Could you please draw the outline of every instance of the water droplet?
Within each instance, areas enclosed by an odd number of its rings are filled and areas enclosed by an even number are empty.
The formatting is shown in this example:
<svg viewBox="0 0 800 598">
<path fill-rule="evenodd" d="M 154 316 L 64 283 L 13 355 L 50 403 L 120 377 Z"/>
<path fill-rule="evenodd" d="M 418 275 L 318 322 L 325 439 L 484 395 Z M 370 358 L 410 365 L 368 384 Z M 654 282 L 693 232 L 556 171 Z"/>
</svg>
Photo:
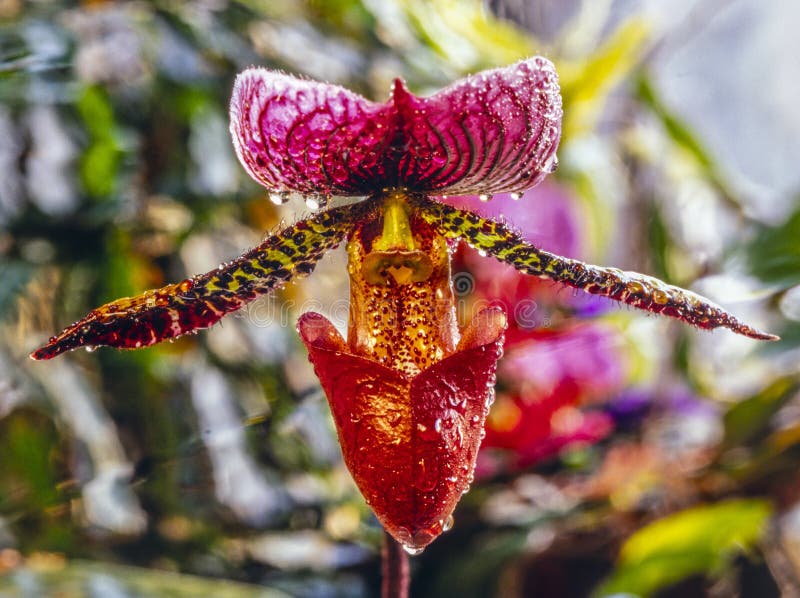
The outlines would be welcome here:
<svg viewBox="0 0 800 598">
<path fill-rule="evenodd" d="M 442 530 L 443 532 L 447 532 L 451 530 L 454 524 L 454 519 L 453 515 L 449 515 L 442 525 Z"/>
<path fill-rule="evenodd" d="M 84 347 L 85 351 L 91 353 L 95 351 L 97 347 L 89 345 Z"/>
<path fill-rule="evenodd" d="M 290 195 L 288 191 L 270 191 L 269 196 L 271 202 L 276 205 L 282 205 L 288 202 Z"/>
<path fill-rule="evenodd" d="M 558 156 L 554 154 L 548 164 L 544 165 L 546 170 L 551 173 L 555 172 L 559 166 L 559 161 Z"/>
<path fill-rule="evenodd" d="M 416 556 L 420 554 L 424 551 L 425 547 L 417 547 L 405 544 L 402 544 L 403 550 L 408 554 L 412 556 Z"/>
<path fill-rule="evenodd" d="M 511 192 L 510 195 L 511 199 L 516 201 L 522 198 L 522 193 L 520 192 Z"/>
<path fill-rule="evenodd" d="M 479 256 L 482 257 L 487 257 L 487 255 L 488 255 L 486 251 L 482 249 L 479 249 L 478 252 Z"/>
<path fill-rule="evenodd" d="M 441 433 L 442 427 L 442 421 L 440 418 L 436 418 L 434 425 L 434 428 L 437 433 Z"/>
<path fill-rule="evenodd" d="M 310 195 L 305 198 L 305 203 L 309 210 L 313 211 L 317 211 L 323 209 L 327 206 L 329 199 L 326 195 L 321 194 L 317 194 L 319 193 Z"/>
<path fill-rule="evenodd" d="M 489 201 L 493 198 L 493 194 L 480 194 L 478 197 L 480 201 L 484 202 L 488 202 Z"/>
<path fill-rule="evenodd" d="M 665 305 L 669 303 L 669 295 L 664 291 L 659 289 L 655 289 L 652 293 L 652 298 L 654 302 L 660 305 Z"/>
<path fill-rule="evenodd" d="M 426 463 L 425 458 L 420 458 L 418 462 L 414 478 L 412 481 L 413 486 L 423 492 L 431 492 L 436 489 L 439 484 L 440 480 L 439 468 L 436 463 Z"/>
</svg>

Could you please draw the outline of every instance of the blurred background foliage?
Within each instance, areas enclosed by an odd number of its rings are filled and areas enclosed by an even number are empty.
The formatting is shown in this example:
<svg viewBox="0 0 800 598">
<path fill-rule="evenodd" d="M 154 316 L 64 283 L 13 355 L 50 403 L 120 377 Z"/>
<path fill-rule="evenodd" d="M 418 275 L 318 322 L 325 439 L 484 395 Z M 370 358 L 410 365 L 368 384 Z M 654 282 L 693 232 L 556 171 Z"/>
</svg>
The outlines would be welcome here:
<svg viewBox="0 0 800 598">
<path fill-rule="evenodd" d="M 227 131 L 227 104 L 234 74 L 253 63 L 342 84 L 375 99 L 386 98 L 392 78 L 402 76 L 416 93 L 428 93 L 463 75 L 539 53 L 555 60 L 566 104 L 559 173 L 518 203 L 499 197 L 486 206 L 546 248 L 599 263 L 646 272 L 706 294 L 742 317 L 784 338 L 768 347 L 726 332 L 704 333 L 526 279 L 462 249 L 457 256 L 456 289 L 464 312 L 476 301 L 502 301 L 514 316 L 476 483 L 456 510 L 456 526 L 413 562 L 413 596 L 786 596 L 800 594 L 800 219 L 798 38 L 799 10 L 792 2 L 723 1 L 573 0 L 431 0 L 155 0 L 148 2 L 0 0 L 0 594 L 11 596 L 370 596 L 378 589 L 380 530 L 344 469 L 326 403 L 293 329 L 298 312 L 316 308 L 343 325 L 347 312 L 346 269 L 341 251 L 328 255 L 312 277 L 196 336 L 138 352 L 76 353 L 49 363 L 33 363 L 27 353 L 96 305 L 213 268 L 305 211 L 300 200 L 276 208 L 236 163 Z"/>
</svg>

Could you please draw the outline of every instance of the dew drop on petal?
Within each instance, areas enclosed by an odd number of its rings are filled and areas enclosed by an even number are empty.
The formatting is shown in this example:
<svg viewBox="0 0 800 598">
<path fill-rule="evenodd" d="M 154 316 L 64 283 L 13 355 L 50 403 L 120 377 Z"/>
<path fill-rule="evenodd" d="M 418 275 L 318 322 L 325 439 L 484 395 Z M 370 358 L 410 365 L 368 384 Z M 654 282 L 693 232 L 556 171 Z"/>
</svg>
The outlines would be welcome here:
<svg viewBox="0 0 800 598">
<path fill-rule="evenodd" d="M 447 532 L 451 530 L 454 524 L 454 518 L 452 514 L 447 517 L 447 519 L 443 522 L 442 526 L 442 530 L 443 532 Z"/>
<path fill-rule="evenodd" d="M 518 192 L 511 192 L 510 195 L 511 199 L 515 201 L 521 199 L 522 195 L 522 193 Z"/>
<path fill-rule="evenodd" d="M 89 345 L 84 347 L 85 351 L 90 353 L 95 351 L 97 347 Z"/>
<path fill-rule="evenodd" d="M 489 201 L 493 198 L 493 194 L 480 194 L 478 197 L 480 201 L 484 202 L 488 202 Z"/>
<path fill-rule="evenodd" d="M 306 197 L 305 202 L 308 209 L 312 211 L 317 211 L 323 209 L 327 206 L 329 199 L 326 195 L 320 194 L 313 194 Z"/>
<path fill-rule="evenodd" d="M 316 211 L 320 209 L 320 204 L 319 200 L 320 196 L 316 195 L 312 195 L 305 198 L 305 203 L 308 209 L 312 211 Z"/>
<path fill-rule="evenodd" d="M 402 545 L 403 550 L 408 554 L 412 556 L 416 556 L 420 554 L 424 551 L 424 547 L 417 547 L 405 544 Z"/>
<path fill-rule="evenodd" d="M 290 196 L 289 192 L 285 191 L 270 191 L 269 196 L 271 202 L 276 205 L 282 205 L 288 202 Z"/>
</svg>

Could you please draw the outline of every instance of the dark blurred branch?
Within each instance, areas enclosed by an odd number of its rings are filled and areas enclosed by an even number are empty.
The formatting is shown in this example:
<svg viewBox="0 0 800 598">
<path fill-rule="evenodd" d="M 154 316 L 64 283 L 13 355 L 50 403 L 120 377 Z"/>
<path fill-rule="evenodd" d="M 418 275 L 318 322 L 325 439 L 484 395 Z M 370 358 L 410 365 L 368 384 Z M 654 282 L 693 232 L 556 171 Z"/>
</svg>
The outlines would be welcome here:
<svg viewBox="0 0 800 598">
<path fill-rule="evenodd" d="M 410 578 L 408 556 L 399 544 L 388 533 L 384 532 L 384 538 L 382 550 L 382 598 L 407 598 Z"/>
<path fill-rule="evenodd" d="M 762 547 L 764 558 L 775 582 L 778 586 L 783 597 L 790 598 L 800 597 L 800 581 L 797 571 L 785 549 L 780 529 L 774 521 L 769 529 L 767 537 Z"/>
</svg>

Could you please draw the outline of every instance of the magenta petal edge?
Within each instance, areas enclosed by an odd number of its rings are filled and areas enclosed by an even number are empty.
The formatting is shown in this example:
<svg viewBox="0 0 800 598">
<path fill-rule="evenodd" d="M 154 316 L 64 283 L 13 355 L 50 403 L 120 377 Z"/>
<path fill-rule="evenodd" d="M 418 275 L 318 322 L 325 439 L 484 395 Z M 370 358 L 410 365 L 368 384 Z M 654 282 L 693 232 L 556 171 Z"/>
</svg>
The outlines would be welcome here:
<svg viewBox="0 0 800 598">
<path fill-rule="evenodd" d="M 556 72 L 550 60 L 536 56 L 504 68 L 485 71 L 461 80 L 426 98 L 411 93 L 400 78 L 394 83 L 390 100 L 378 104 L 340 86 L 312 81 L 261 68 L 251 68 L 237 76 L 231 102 L 231 132 L 237 155 L 251 177 L 270 190 L 329 195 L 368 195 L 378 190 L 395 188 L 432 194 L 451 194 L 520 192 L 537 184 L 554 169 L 561 130 L 561 99 Z"/>
</svg>

